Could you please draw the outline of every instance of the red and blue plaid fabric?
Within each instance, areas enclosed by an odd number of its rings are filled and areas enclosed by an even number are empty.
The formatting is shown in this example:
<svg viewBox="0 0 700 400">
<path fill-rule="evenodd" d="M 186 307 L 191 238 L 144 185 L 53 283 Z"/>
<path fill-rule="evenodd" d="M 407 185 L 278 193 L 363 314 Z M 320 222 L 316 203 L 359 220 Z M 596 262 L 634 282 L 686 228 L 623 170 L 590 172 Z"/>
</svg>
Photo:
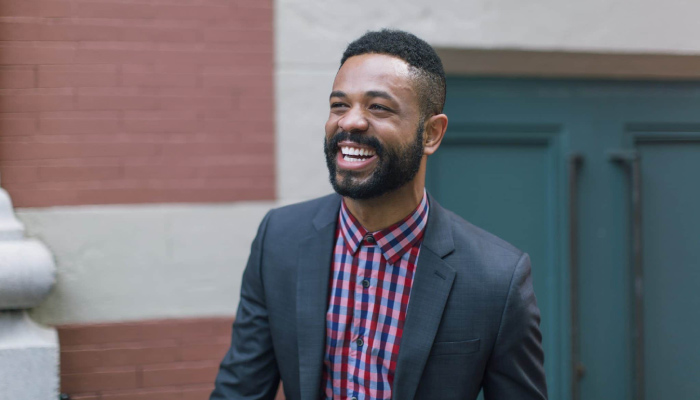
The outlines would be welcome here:
<svg viewBox="0 0 700 400">
<path fill-rule="evenodd" d="M 326 316 L 326 344 L 323 375 L 323 388 L 326 399 L 355 399 L 362 400 L 391 399 L 392 385 L 408 302 L 429 208 L 425 192 L 422 201 L 413 213 L 401 221 L 381 231 L 368 233 L 350 213 L 343 202 L 340 210 L 331 276 L 329 305 Z"/>
</svg>

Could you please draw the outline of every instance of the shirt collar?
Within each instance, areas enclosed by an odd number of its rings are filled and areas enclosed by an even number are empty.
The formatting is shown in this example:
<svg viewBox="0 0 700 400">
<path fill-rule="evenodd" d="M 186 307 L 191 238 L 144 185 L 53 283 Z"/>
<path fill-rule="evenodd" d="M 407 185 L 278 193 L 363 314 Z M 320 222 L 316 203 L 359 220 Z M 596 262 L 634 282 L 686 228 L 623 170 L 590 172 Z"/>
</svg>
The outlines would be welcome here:
<svg viewBox="0 0 700 400">
<path fill-rule="evenodd" d="M 422 240 L 428 216 L 429 206 L 425 189 L 423 198 L 415 210 L 408 216 L 387 228 L 371 233 L 386 260 L 393 265 L 410 249 Z M 368 232 L 347 209 L 344 201 L 342 201 L 339 218 L 340 228 L 347 247 L 351 254 L 355 254 L 362 243 Z"/>
</svg>

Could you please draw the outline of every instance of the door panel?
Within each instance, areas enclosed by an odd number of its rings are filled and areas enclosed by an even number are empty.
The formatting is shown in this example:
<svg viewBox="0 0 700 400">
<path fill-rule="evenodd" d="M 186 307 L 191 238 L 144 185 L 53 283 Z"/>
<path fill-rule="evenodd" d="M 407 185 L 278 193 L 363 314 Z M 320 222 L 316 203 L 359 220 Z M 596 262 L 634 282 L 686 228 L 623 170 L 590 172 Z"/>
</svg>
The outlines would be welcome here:
<svg viewBox="0 0 700 400">
<path fill-rule="evenodd" d="M 646 399 L 697 399 L 700 392 L 700 326 L 697 322 L 700 309 L 700 218 L 700 134 L 696 142 L 668 142 L 650 141 L 638 143 L 642 168 L 643 239 L 644 281 L 645 367 Z"/>
<path fill-rule="evenodd" d="M 700 347 L 695 342 L 700 336 L 700 174 L 700 83 L 688 82 L 635 82 L 449 78 L 446 112 L 451 122 L 440 150 L 429 158 L 427 186 L 441 204 L 531 254 L 535 289 L 542 314 L 543 341 L 550 399 L 559 400 L 571 399 L 569 284 L 573 278 L 579 293 L 580 355 L 586 371 L 580 381 L 580 400 L 632 400 L 634 384 L 634 309 L 630 219 L 630 183 L 625 169 L 610 162 L 610 150 L 637 150 L 641 158 L 644 290 L 645 399 L 700 399 Z M 567 161 L 572 153 L 581 153 L 585 159 L 578 184 L 579 275 L 570 277 L 568 264 Z"/>
</svg>

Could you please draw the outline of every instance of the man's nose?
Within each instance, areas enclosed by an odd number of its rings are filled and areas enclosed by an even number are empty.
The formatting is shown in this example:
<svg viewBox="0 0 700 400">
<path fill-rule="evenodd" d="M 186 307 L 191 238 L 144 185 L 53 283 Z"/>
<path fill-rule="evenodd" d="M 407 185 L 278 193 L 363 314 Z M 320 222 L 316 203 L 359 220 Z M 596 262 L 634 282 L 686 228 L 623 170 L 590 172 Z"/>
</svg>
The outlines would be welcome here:
<svg viewBox="0 0 700 400">
<path fill-rule="evenodd" d="M 367 119 L 360 107 L 353 107 L 346 112 L 338 122 L 339 128 L 347 132 L 362 132 L 367 130 L 369 124 Z"/>
</svg>

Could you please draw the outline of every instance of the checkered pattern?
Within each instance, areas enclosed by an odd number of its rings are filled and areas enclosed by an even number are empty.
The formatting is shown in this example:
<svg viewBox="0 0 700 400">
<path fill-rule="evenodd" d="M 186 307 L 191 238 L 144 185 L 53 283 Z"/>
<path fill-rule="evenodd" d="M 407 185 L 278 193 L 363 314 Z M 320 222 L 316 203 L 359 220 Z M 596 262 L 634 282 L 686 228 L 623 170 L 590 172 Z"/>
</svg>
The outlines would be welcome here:
<svg viewBox="0 0 700 400">
<path fill-rule="evenodd" d="M 343 203 L 340 210 L 332 268 L 330 299 L 326 317 L 326 344 L 323 375 L 323 389 L 326 399 L 355 399 L 362 400 L 391 399 L 392 385 L 408 302 L 429 208 L 426 194 L 414 212 L 403 220 L 383 230 L 369 234 L 349 212 Z"/>
</svg>

